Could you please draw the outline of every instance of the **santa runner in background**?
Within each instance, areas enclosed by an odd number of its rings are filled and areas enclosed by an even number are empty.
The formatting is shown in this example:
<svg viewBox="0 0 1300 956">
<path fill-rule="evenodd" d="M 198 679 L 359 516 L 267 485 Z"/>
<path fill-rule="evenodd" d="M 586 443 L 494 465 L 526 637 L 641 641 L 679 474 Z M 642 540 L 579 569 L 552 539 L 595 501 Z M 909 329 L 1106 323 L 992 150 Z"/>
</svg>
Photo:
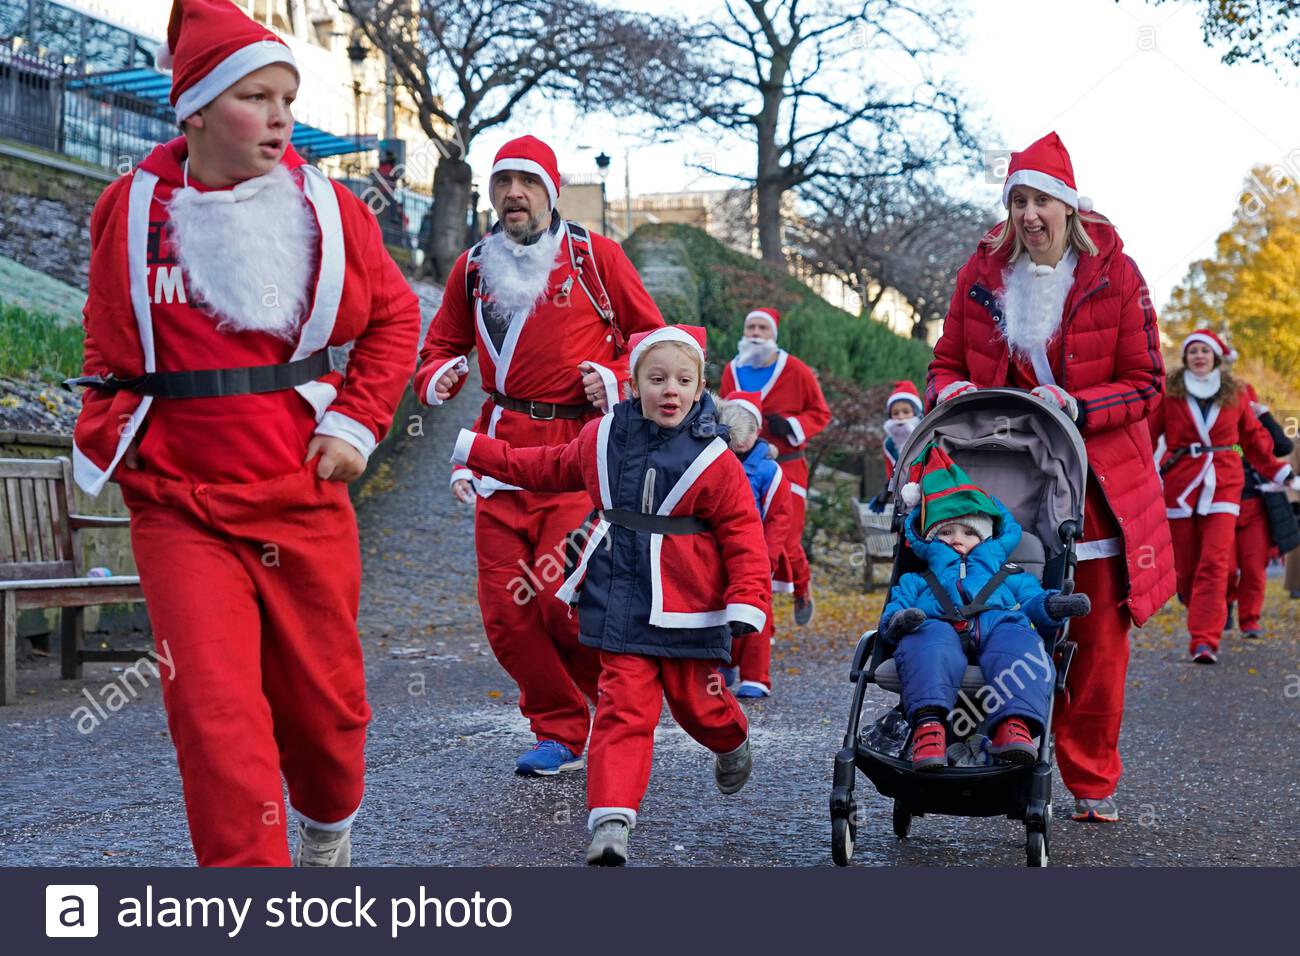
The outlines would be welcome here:
<svg viewBox="0 0 1300 956">
<path fill-rule="evenodd" d="M 724 395 L 736 390 L 760 393 L 763 402 L 764 424 L 761 436 L 778 450 L 777 460 L 794 496 L 785 554 L 790 572 L 774 581 L 774 590 L 794 594 L 796 624 L 808 624 L 813 614 L 809 564 L 802 544 L 810 476 L 805 454 L 808 441 L 823 430 L 830 421 L 830 412 L 813 369 L 776 345 L 781 314 L 774 308 L 753 309 L 746 317 L 737 355 L 723 370 L 720 389 Z"/>
<path fill-rule="evenodd" d="M 554 152 L 536 137 L 522 136 L 505 144 L 496 156 L 490 181 L 490 199 L 499 219 L 491 234 L 457 260 L 421 353 L 415 388 L 422 403 L 439 406 L 464 386 L 470 352 L 477 349 L 483 389 L 488 394 L 472 430 L 509 442 L 511 447 L 563 446 L 575 438 L 585 423 L 621 399 L 628 372 L 623 340 L 664 324 L 659 312 L 618 243 L 562 219 L 556 209 L 561 183 Z M 591 506 L 583 492 L 534 493 L 459 468 L 450 475 L 454 493 L 474 502 L 478 592 L 486 635 L 496 657 L 520 688 L 519 708 L 530 723 L 537 744 L 517 760 L 516 773 L 546 775 L 581 768 L 599 670 L 598 652 L 579 643 L 577 620 L 555 596 L 567 558 L 566 537 L 583 525 Z"/>
<path fill-rule="evenodd" d="M 75 432 L 74 474 L 92 495 L 114 479 L 131 511 L 132 544 L 159 652 L 175 662 L 163 691 L 196 856 L 200 865 L 288 865 L 284 782 L 300 832 L 295 859 L 305 865 L 348 865 L 351 827 L 364 791 L 364 744 L 369 715 L 356 621 L 361 580 L 357 528 L 346 488 L 385 433 L 413 363 L 419 332 L 418 302 L 383 247 L 375 217 L 357 198 L 310 167 L 289 147 L 297 69 L 285 44 L 225 0 L 176 0 L 168 32 L 168 54 L 174 65 L 172 100 L 185 135 L 161 147 L 106 190 L 93 212 L 90 292 L 85 311 L 87 389 Z M 354 341 L 346 376 L 330 371 L 326 348 Z"/>
</svg>

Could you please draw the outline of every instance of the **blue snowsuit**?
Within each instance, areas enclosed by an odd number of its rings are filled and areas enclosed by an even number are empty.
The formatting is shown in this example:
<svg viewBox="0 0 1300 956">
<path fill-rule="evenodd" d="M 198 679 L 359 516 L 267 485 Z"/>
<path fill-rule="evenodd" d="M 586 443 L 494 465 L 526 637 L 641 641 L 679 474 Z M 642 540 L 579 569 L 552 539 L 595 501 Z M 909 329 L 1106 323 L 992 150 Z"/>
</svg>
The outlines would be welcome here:
<svg viewBox="0 0 1300 956">
<path fill-rule="evenodd" d="M 1023 572 L 1010 575 L 984 602 L 989 609 L 975 616 L 966 635 L 988 687 L 976 697 L 991 727 L 1006 716 L 1020 716 L 1041 727 L 1045 721 L 1054 681 L 1054 666 L 1040 634 L 1051 634 L 1063 623 L 1050 617 L 1045 608 L 1046 598 L 1057 591 L 1044 589 L 1032 575 Z M 960 635 L 943 617 L 944 610 L 921 573 L 905 573 L 891 591 L 881 618 L 881 631 L 896 611 L 918 607 L 929 619 L 916 631 L 902 637 L 892 651 L 901 681 L 903 709 L 910 721 L 918 709 L 932 706 L 949 712 L 956 702 L 967 659 Z M 942 541 L 921 539 L 911 518 L 904 524 L 908 547 L 928 566 L 957 607 L 969 603 L 1006 562 L 1022 537 L 1022 528 L 999 501 L 992 499 L 1002 514 L 999 530 L 964 557 Z"/>
</svg>

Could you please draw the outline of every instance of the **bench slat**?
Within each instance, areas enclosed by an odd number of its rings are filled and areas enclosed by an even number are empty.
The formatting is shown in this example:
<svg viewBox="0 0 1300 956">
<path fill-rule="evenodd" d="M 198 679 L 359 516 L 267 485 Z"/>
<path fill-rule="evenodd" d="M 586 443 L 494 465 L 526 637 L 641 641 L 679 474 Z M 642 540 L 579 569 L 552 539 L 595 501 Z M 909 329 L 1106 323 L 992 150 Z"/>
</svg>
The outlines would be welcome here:
<svg viewBox="0 0 1300 956">
<path fill-rule="evenodd" d="M 65 580 L 77 578 L 77 570 L 70 560 L 51 562 L 11 562 L 0 565 L 0 588 L 4 588 L 7 582 L 21 583 L 32 580 Z M 11 583 L 8 589 L 12 589 Z"/>
<path fill-rule="evenodd" d="M 61 463 L 56 459 L 20 459 L 0 459 L 0 477 L 8 478 L 57 479 L 61 477 Z"/>
<path fill-rule="evenodd" d="M 139 585 L 119 585 L 105 587 L 76 586 L 71 588 L 45 589 L 16 592 L 17 605 L 18 609 L 47 608 L 71 608 L 144 602 L 144 595 Z"/>
<path fill-rule="evenodd" d="M 7 524 L 9 531 L 12 548 L 10 555 L 11 559 L 15 561 L 31 560 L 30 553 L 27 549 L 26 545 L 18 480 L 13 478 L 5 478 L 4 482 L 7 507 Z"/>
</svg>

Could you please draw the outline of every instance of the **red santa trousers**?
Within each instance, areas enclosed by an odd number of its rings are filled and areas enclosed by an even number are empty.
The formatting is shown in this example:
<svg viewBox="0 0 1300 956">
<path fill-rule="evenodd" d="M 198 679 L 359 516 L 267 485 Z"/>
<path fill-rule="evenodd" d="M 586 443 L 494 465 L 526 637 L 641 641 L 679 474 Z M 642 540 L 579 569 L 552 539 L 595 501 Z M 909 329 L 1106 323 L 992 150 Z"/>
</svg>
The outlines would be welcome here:
<svg viewBox="0 0 1300 956">
<path fill-rule="evenodd" d="M 1177 594 L 1187 607 L 1187 626 L 1189 634 L 1189 651 L 1204 643 L 1217 652 L 1226 618 L 1228 581 L 1236 530 L 1237 515 L 1217 513 L 1169 520 L 1174 550 Z"/>
<path fill-rule="evenodd" d="M 1241 501 L 1241 511 L 1236 524 L 1235 541 L 1229 575 L 1227 604 L 1237 603 L 1238 625 L 1242 631 L 1258 630 L 1265 596 L 1268 563 L 1273 550 L 1268 521 L 1262 499 L 1248 496 Z"/>
<path fill-rule="evenodd" d="M 170 734 L 176 750 L 193 847 L 200 866 L 289 866 L 282 775 L 294 810 L 314 826 L 346 825 L 357 810 L 363 795 L 365 732 L 371 714 L 365 698 L 364 662 L 356 626 L 360 584 L 360 560 L 356 522 L 345 484 L 319 480 L 313 462 L 297 472 L 263 482 L 211 485 L 176 482 L 121 468 L 116 475 L 131 513 L 131 539 L 159 655 L 173 665 L 163 669 L 163 693 Z"/>
<path fill-rule="evenodd" d="M 772 686 L 770 669 L 772 644 L 774 633 L 772 615 L 769 614 L 763 630 L 733 639 L 732 656 L 732 663 L 739 668 L 740 681 L 760 684 L 770 691 Z"/>
<path fill-rule="evenodd" d="M 591 509 L 586 493 L 540 494 L 523 491 L 500 491 L 476 501 L 475 532 L 478 567 L 478 595 L 485 632 L 495 657 L 520 688 L 519 707 L 538 740 L 555 740 L 579 754 L 584 750 L 590 727 L 589 699 L 595 701 L 600 667 L 598 651 L 578 643 L 578 614 L 553 595 L 563 581 L 565 535 L 581 526 Z"/>
<path fill-rule="evenodd" d="M 789 524 L 789 535 L 785 551 L 791 569 L 794 597 L 801 599 L 808 595 L 810 587 L 810 569 L 808 560 L 802 544 L 805 523 L 807 502 L 804 494 L 791 493 L 791 512 Z M 807 482 L 805 477 L 800 483 Z"/>
<path fill-rule="evenodd" d="M 648 785 L 653 755 L 653 733 L 660 717 L 664 697 L 675 720 L 694 739 L 715 753 L 729 753 L 744 744 L 748 734 L 748 722 L 738 702 L 726 688 L 716 670 L 717 661 L 689 658 L 669 658 L 601 652 L 600 692 L 587 762 L 588 806 L 593 822 L 609 810 L 629 810 L 634 820 Z"/>
</svg>

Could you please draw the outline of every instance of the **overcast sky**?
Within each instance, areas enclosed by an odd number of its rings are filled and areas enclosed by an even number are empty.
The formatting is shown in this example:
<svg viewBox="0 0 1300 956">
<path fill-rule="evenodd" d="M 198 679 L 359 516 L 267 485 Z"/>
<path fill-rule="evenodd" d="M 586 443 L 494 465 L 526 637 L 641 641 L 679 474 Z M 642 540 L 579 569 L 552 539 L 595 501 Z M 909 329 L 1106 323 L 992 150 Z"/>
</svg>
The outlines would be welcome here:
<svg viewBox="0 0 1300 956">
<path fill-rule="evenodd" d="M 943 61 L 942 70 L 966 90 L 989 131 L 988 149 L 1019 148 L 1055 128 L 1072 154 L 1079 190 L 1114 222 L 1161 304 L 1194 259 L 1209 255 L 1214 239 L 1230 220 L 1243 179 L 1253 164 L 1279 164 L 1294 152 L 1300 166 L 1300 72 L 1290 70 L 1281 78 L 1269 68 L 1247 65 L 1225 66 L 1200 37 L 1199 1 L 1154 5 L 1124 0 L 967 0 L 966 40 L 958 55 Z M 721 143 L 715 133 L 687 133 L 674 143 L 628 139 L 608 117 L 577 118 L 562 109 L 535 109 L 531 117 L 522 111 L 508 128 L 491 131 L 475 142 L 470 159 L 480 177 L 485 176 L 497 147 L 511 136 L 531 131 L 553 143 L 565 173 L 595 172 L 594 156 L 602 149 L 614 158 L 609 181 L 610 195 L 623 195 L 623 149 L 630 149 L 632 193 L 726 186 L 734 181 L 698 173 L 692 161 L 740 170 L 753 161 L 745 143 Z M 957 190 L 995 207 L 1001 190 L 977 177 L 953 184 Z M 696 6 L 675 1 L 655 8 Z M 634 0 L 620 0 L 624 7 L 645 7 Z"/>
</svg>

